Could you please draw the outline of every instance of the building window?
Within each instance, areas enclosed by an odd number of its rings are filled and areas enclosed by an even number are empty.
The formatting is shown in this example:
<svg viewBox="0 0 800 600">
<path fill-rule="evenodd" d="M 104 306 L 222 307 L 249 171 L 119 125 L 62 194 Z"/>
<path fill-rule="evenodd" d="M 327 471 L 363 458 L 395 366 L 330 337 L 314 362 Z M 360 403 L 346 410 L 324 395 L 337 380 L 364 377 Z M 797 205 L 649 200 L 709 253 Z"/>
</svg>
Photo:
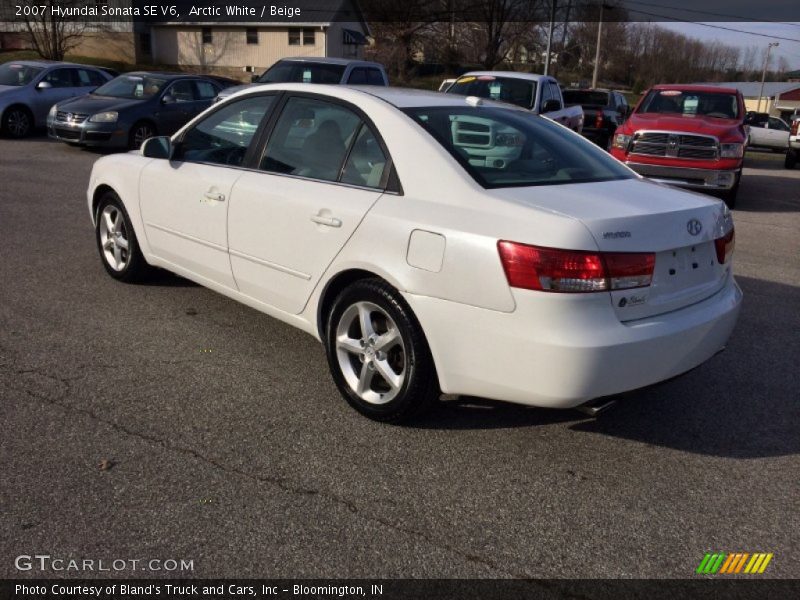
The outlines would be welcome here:
<svg viewBox="0 0 800 600">
<path fill-rule="evenodd" d="M 202 44 L 213 44 L 213 35 L 211 27 L 202 27 Z"/>
<path fill-rule="evenodd" d="M 315 37 L 315 28 L 296 28 L 294 29 L 289 29 L 288 36 L 288 43 L 293 46 L 306 45 L 315 45 L 316 42 Z"/>
<path fill-rule="evenodd" d="M 148 56 L 152 56 L 152 42 L 151 33 L 139 33 L 139 45 L 140 51 L 143 55 Z"/>
<path fill-rule="evenodd" d="M 257 45 L 259 42 L 258 30 L 255 28 L 247 28 L 246 33 L 246 43 L 249 45 Z"/>
</svg>

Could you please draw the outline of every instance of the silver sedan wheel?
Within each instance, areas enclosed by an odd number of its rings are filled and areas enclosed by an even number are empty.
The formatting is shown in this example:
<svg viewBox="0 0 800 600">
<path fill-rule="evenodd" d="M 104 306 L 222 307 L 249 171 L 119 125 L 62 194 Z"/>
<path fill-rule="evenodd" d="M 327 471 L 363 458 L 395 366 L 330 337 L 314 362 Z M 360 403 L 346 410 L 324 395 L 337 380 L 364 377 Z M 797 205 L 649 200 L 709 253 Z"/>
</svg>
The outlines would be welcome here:
<svg viewBox="0 0 800 600">
<path fill-rule="evenodd" d="M 101 213 L 99 221 L 99 235 L 103 256 L 109 265 L 116 271 L 121 271 L 126 268 L 130 260 L 129 243 L 124 217 L 121 210 L 113 205 L 107 205 Z"/>
<path fill-rule="evenodd" d="M 11 135 L 15 137 L 24 137 L 28 132 L 31 125 L 29 116 L 24 110 L 12 110 L 7 117 L 7 128 Z"/>
<path fill-rule="evenodd" d="M 339 320 L 336 331 L 336 354 L 339 367 L 348 385 L 364 401 L 375 405 L 385 404 L 394 399 L 402 388 L 406 375 L 406 354 L 401 334 L 396 324 L 386 311 L 377 305 L 369 302 L 357 302 L 346 309 Z"/>
</svg>

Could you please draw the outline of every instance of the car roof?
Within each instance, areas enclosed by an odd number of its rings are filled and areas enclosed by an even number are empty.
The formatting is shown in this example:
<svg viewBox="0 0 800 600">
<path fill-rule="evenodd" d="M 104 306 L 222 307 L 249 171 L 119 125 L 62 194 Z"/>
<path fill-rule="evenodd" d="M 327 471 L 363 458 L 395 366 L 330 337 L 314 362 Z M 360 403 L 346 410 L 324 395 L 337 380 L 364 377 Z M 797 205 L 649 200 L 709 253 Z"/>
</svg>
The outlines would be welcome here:
<svg viewBox="0 0 800 600">
<path fill-rule="evenodd" d="M 123 76 L 137 76 L 142 77 L 147 76 L 154 77 L 158 77 L 170 80 L 185 78 L 207 78 L 203 75 L 199 75 L 176 72 L 150 71 L 133 71 L 120 74 Z"/>
<path fill-rule="evenodd" d="M 7 64 L 15 64 L 27 66 L 45 68 L 58 66 L 59 67 L 87 67 L 97 69 L 101 68 L 94 65 L 89 65 L 70 62 L 43 60 L 13 60 L 6 63 Z"/>
<path fill-rule="evenodd" d="M 335 97 L 352 92 L 368 95 L 379 99 L 399 109 L 442 106 L 461 106 L 466 105 L 467 96 L 417 89 L 387 86 L 352 85 L 336 86 L 321 84 L 279 83 L 257 84 L 247 87 L 242 91 L 236 93 L 237 96 L 241 94 L 261 90 L 283 90 L 293 92 L 302 92 L 319 93 Z M 513 105 L 481 98 L 481 104 L 523 110 Z"/>
<path fill-rule="evenodd" d="M 356 59 L 352 59 L 328 57 L 285 57 L 276 62 L 311 62 L 321 64 L 341 65 L 346 66 L 352 64 L 360 64 L 377 66 L 382 67 L 381 63 Z"/>
<path fill-rule="evenodd" d="M 533 81 L 545 80 L 552 81 L 556 80 L 550 76 L 531 73 L 527 73 L 511 71 L 496 70 L 494 71 L 472 71 L 465 73 L 457 79 L 460 79 L 467 76 L 474 76 L 478 77 L 483 76 L 489 76 L 510 78 Z"/>
<path fill-rule="evenodd" d="M 652 87 L 653 90 L 680 90 L 702 92 L 738 94 L 738 91 L 734 88 L 729 88 L 716 86 L 704 85 L 678 84 L 660 84 Z"/>
</svg>

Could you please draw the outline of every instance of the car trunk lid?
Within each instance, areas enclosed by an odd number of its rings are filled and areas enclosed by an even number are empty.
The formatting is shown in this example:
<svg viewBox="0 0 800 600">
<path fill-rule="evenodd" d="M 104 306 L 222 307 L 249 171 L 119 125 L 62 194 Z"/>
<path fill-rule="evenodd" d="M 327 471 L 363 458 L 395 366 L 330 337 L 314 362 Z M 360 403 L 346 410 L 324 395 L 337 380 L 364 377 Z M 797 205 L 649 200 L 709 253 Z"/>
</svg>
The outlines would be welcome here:
<svg viewBox="0 0 800 600">
<path fill-rule="evenodd" d="M 517 187 L 514 200 L 577 219 L 589 230 L 601 252 L 654 253 L 656 258 L 651 286 L 610 291 L 614 311 L 622 322 L 663 314 L 702 301 L 722 288 L 729 273 L 730 263 L 720 264 L 716 257 L 715 239 L 722 237 L 732 228 L 731 216 L 722 202 L 702 195 L 679 190 L 644 180 L 626 180 L 599 183 L 552 186 L 543 194 L 544 188 L 528 188 L 524 195 Z"/>
</svg>

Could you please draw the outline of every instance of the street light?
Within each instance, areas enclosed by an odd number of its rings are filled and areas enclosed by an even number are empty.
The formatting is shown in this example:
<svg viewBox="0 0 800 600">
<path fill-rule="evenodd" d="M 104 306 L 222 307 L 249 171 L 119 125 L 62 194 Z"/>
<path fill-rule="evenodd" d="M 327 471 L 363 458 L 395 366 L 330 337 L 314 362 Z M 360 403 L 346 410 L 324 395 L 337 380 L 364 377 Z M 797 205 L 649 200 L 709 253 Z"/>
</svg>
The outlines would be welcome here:
<svg viewBox="0 0 800 600">
<path fill-rule="evenodd" d="M 780 43 L 776 42 L 768 43 L 768 47 L 766 55 L 763 69 L 762 73 L 762 77 L 759 96 L 757 112 L 761 112 L 761 102 L 763 95 L 766 73 L 768 66 L 771 49 L 773 47 L 778 47 Z M 767 102 L 767 109 L 769 106 Z"/>
<path fill-rule="evenodd" d="M 613 6 L 609 5 L 601 1 L 600 6 L 600 13 L 598 25 L 598 33 L 597 37 L 595 61 L 592 82 L 592 88 L 597 88 L 599 70 L 600 54 L 603 19 L 603 13 L 604 9 L 613 9 Z"/>
</svg>

